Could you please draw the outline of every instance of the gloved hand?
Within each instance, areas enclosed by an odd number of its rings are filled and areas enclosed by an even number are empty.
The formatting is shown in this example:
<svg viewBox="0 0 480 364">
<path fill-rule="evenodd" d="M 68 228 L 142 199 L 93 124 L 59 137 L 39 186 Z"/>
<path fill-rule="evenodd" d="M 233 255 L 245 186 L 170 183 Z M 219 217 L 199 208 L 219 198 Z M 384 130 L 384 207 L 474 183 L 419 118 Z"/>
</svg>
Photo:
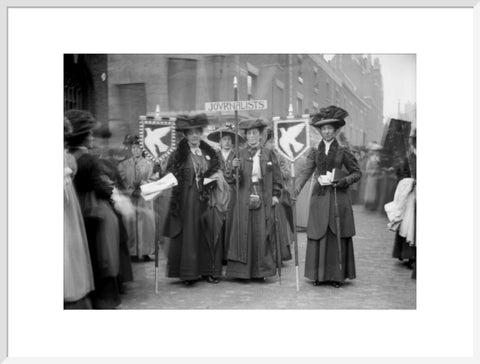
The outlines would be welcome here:
<svg viewBox="0 0 480 364">
<path fill-rule="evenodd" d="M 346 188 L 348 187 L 348 183 L 346 179 L 347 178 L 341 178 L 335 183 L 333 183 L 333 187 L 336 188 Z"/>
</svg>

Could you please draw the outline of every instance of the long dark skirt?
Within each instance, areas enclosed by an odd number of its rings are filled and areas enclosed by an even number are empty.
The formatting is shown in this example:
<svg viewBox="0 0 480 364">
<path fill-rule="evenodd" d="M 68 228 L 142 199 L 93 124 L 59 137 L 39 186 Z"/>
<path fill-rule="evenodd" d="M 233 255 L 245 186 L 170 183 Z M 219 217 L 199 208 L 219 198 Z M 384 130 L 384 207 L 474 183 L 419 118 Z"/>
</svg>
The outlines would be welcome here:
<svg viewBox="0 0 480 364">
<path fill-rule="evenodd" d="M 258 210 L 249 210 L 249 217 L 247 242 L 247 262 L 245 263 L 230 260 L 228 261 L 226 273 L 227 277 L 246 279 L 257 278 L 264 278 L 276 275 L 276 264 L 274 258 L 273 251 L 266 233 L 266 228 L 265 212 L 263 204 Z"/>
<path fill-rule="evenodd" d="M 342 268 L 343 272 L 340 271 L 338 255 L 338 245 L 336 235 L 328 228 L 327 233 L 322 239 L 318 240 L 308 239 L 307 245 L 305 267 L 305 276 L 311 280 L 343 282 L 346 279 L 354 279 L 356 275 L 353 244 L 352 238 L 341 238 L 342 262 Z"/>
<path fill-rule="evenodd" d="M 235 184 L 229 184 L 231 195 L 229 203 L 228 210 L 226 214 L 225 222 L 222 231 L 222 235 L 221 239 L 222 241 L 224 254 L 223 255 L 223 261 L 227 261 L 227 258 L 229 246 L 229 242 L 232 229 L 233 219 L 233 215 L 236 204 L 236 188 Z"/>
<path fill-rule="evenodd" d="M 416 255 L 416 248 L 415 246 L 411 246 L 406 242 L 406 238 L 400 236 L 397 231 L 395 238 L 392 255 L 394 259 L 395 258 L 396 258 L 400 260 L 405 260 L 414 259 Z"/>
<path fill-rule="evenodd" d="M 167 277 L 175 278 L 179 278 L 183 280 L 194 280 L 198 279 L 203 275 L 211 275 L 217 277 L 221 276 L 223 252 L 222 244 L 217 244 L 213 256 L 201 225 L 201 217 L 207 208 L 207 203 L 199 200 L 199 194 L 194 183 L 192 185 L 186 192 L 186 201 L 183 211 L 185 211 L 182 217 L 182 230 L 180 234 L 170 240 L 168 255 L 167 272 Z"/>
</svg>

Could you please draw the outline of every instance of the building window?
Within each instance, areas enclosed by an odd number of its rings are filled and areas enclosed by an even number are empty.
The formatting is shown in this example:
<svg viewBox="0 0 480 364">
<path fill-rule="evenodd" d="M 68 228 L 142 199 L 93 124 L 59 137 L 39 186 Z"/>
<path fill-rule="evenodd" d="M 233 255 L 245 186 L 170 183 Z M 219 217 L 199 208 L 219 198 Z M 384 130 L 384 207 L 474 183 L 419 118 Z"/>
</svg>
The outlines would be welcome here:
<svg viewBox="0 0 480 364">
<path fill-rule="evenodd" d="M 256 93 L 257 81 L 257 76 L 254 74 L 249 72 L 247 76 L 247 99 L 249 100 L 254 99 L 255 93 Z"/>
<path fill-rule="evenodd" d="M 193 59 L 173 58 L 168 58 L 168 98 L 169 111 L 180 111 L 185 112 L 197 109 L 196 108 L 196 94 L 197 72 L 197 61 Z"/>
<path fill-rule="evenodd" d="M 284 89 L 277 84 L 274 89 L 273 102 L 273 103 L 272 107 L 274 112 L 274 116 L 284 116 L 285 112 L 284 105 Z"/>
<path fill-rule="evenodd" d="M 303 100 L 301 98 L 297 97 L 297 113 L 300 114 L 302 113 L 303 107 Z"/>
<path fill-rule="evenodd" d="M 297 60 L 297 78 L 298 82 L 302 84 L 304 83 L 303 78 L 303 61 L 300 55 L 299 57 L 298 55 Z"/>
<path fill-rule="evenodd" d="M 83 109 L 82 89 L 80 84 L 75 82 L 71 80 L 67 80 L 67 81 L 64 87 L 64 110 L 75 109 Z"/>
</svg>

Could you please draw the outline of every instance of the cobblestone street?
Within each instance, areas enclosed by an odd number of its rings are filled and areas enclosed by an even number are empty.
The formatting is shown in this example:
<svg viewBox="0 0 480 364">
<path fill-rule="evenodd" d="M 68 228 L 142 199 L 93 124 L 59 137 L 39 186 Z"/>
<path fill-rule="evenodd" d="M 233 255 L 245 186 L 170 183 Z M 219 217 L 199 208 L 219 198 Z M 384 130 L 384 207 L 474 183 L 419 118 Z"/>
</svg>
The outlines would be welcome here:
<svg viewBox="0 0 480 364">
<path fill-rule="evenodd" d="M 377 212 L 371 212 L 364 210 L 363 206 L 355 205 L 354 210 L 357 235 L 354 238 L 354 242 L 357 278 L 338 289 L 328 286 L 314 287 L 309 280 L 303 277 L 306 243 L 306 233 L 298 233 L 299 247 L 299 269 L 300 291 L 296 292 L 295 275 L 295 265 L 293 260 L 284 263 L 282 270 L 282 285 L 279 284 L 278 276 L 268 279 L 264 282 L 247 282 L 222 278 L 219 284 L 210 284 L 204 281 L 200 281 L 189 287 L 184 286 L 179 280 L 165 277 L 166 258 L 160 253 L 159 272 L 159 294 L 154 293 L 154 262 L 132 263 L 135 281 L 127 283 L 120 309 L 416 309 L 416 280 L 411 279 L 412 271 L 406 267 L 405 263 L 391 257 L 394 234 L 387 229 L 387 219 Z"/>
</svg>

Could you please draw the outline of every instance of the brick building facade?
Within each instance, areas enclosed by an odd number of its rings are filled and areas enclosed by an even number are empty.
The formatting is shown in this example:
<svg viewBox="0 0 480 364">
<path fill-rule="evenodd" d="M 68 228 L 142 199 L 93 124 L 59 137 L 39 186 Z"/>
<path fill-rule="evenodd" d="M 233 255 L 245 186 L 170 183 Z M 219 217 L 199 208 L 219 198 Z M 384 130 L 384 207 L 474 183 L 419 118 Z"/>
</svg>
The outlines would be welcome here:
<svg viewBox="0 0 480 364">
<path fill-rule="evenodd" d="M 334 104 L 346 109 L 350 113 L 343 133 L 352 145 L 362 145 L 373 140 L 379 140 L 383 125 L 383 86 L 380 63 L 370 56 L 352 55 L 336 55 L 328 62 L 322 55 L 302 54 L 252 54 L 202 55 L 180 54 L 174 55 L 134 54 L 113 54 L 109 55 L 65 55 L 65 108 L 78 107 L 90 110 L 101 123 L 108 123 L 113 135 L 108 144 L 118 145 L 127 133 L 136 133 L 138 129 L 138 115 L 153 114 L 157 105 L 166 116 L 203 110 L 205 102 L 233 100 L 233 77 L 238 76 L 239 100 L 264 99 L 268 102 L 268 110 L 240 113 L 240 117 L 260 117 L 270 120 L 275 116 L 286 117 L 290 103 L 296 115 L 314 113 L 322 107 Z M 209 115 L 214 124 L 220 124 L 232 119 L 233 114 L 219 114 Z"/>
</svg>

